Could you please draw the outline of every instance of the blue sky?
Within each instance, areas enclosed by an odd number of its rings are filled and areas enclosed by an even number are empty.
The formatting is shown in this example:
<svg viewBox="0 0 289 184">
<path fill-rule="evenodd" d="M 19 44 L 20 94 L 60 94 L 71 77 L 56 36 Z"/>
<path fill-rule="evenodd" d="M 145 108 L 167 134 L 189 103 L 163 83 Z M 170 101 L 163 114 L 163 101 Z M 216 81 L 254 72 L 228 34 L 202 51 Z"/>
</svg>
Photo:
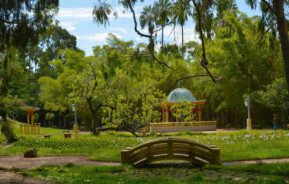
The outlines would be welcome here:
<svg viewBox="0 0 289 184">
<path fill-rule="evenodd" d="M 60 0 L 60 6 L 59 11 L 55 19 L 59 21 L 60 25 L 69 31 L 73 35 L 77 36 L 77 46 L 81 49 L 85 51 L 87 55 L 92 55 L 92 47 L 98 45 L 102 45 L 106 43 L 108 33 L 114 34 L 121 39 L 126 40 L 132 40 L 136 42 L 146 42 L 147 40 L 142 38 L 135 33 L 133 29 L 133 20 L 129 12 L 124 13 L 122 8 L 116 4 L 118 0 L 111 0 L 109 1 L 115 3 L 118 14 L 118 19 L 111 18 L 110 24 L 105 27 L 101 25 L 97 25 L 93 20 L 92 13 L 93 6 L 96 4 L 97 0 Z M 178 44 L 180 41 L 180 28 L 176 28 L 174 32 L 171 26 L 165 29 L 165 42 L 173 42 Z M 193 21 L 189 21 L 185 27 L 185 40 L 189 41 L 191 40 L 198 39 L 194 31 L 194 26 Z M 237 4 L 240 10 L 240 11 L 248 13 L 250 15 L 254 15 L 258 13 L 258 11 L 253 11 L 245 4 L 245 0 L 238 0 Z M 136 4 L 136 12 L 138 15 L 141 9 L 141 4 Z M 151 0 L 146 0 L 147 3 L 154 2 Z"/>
</svg>

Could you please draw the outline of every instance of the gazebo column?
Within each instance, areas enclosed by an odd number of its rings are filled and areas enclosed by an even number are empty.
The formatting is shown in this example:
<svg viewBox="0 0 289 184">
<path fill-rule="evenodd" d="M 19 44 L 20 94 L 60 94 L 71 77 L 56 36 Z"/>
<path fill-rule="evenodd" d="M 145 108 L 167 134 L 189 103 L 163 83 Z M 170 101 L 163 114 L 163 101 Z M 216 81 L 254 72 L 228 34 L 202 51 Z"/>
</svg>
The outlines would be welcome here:
<svg viewBox="0 0 289 184">
<path fill-rule="evenodd" d="M 163 105 L 162 108 L 161 112 L 162 118 L 162 122 L 165 122 L 165 107 Z"/>
<path fill-rule="evenodd" d="M 29 116 L 30 116 L 28 112 L 26 113 L 27 117 L 27 124 L 31 123 L 30 122 L 30 120 Z"/>
<path fill-rule="evenodd" d="M 198 105 L 198 117 L 199 121 L 202 121 L 202 112 L 201 107 L 202 106 Z"/>
<path fill-rule="evenodd" d="M 34 112 L 31 112 L 31 124 L 34 125 Z"/>
<path fill-rule="evenodd" d="M 32 124 L 31 129 L 31 131 L 34 135 L 35 131 L 34 120 L 34 112 L 31 112 L 31 126 Z"/>
<path fill-rule="evenodd" d="M 169 113 L 168 106 L 163 106 L 162 109 L 163 114 L 162 112 L 163 119 L 163 122 L 169 122 Z"/>
</svg>

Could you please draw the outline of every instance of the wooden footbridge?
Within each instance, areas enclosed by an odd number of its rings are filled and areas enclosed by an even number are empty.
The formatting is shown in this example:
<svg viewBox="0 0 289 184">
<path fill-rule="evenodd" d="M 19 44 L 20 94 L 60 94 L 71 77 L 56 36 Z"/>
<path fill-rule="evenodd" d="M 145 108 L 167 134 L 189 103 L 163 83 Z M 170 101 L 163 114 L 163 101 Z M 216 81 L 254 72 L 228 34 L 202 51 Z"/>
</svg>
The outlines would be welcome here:
<svg viewBox="0 0 289 184">
<path fill-rule="evenodd" d="M 161 139 L 150 141 L 133 148 L 129 148 L 121 151 L 121 155 L 122 163 L 126 163 L 131 164 L 134 166 L 140 166 L 152 163 L 157 161 L 168 160 L 182 160 L 190 162 L 197 165 L 214 164 L 221 164 L 220 153 L 220 149 L 213 146 L 209 146 L 192 141 L 178 138 L 168 138 L 164 139 Z"/>
</svg>

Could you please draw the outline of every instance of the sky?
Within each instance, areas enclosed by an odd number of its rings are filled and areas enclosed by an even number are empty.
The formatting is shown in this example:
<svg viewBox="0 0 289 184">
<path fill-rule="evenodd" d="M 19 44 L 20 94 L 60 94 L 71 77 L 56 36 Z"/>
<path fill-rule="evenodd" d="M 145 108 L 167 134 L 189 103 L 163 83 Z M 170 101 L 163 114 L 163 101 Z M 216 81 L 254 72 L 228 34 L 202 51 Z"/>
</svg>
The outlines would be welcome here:
<svg viewBox="0 0 289 184">
<path fill-rule="evenodd" d="M 107 35 L 110 33 L 115 35 L 119 38 L 126 41 L 131 40 L 138 42 L 147 42 L 146 38 L 142 38 L 134 32 L 133 27 L 134 26 L 132 17 L 130 12 L 124 12 L 121 6 L 117 6 L 117 0 L 109 0 L 116 5 L 115 9 L 118 13 L 118 18 L 110 17 L 110 24 L 106 26 L 99 25 L 93 21 L 92 11 L 94 6 L 98 0 L 60 0 L 60 5 L 58 14 L 54 18 L 59 21 L 60 26 L 68 30 L 72 35 L 76 36 L 77 40 L 77 46 L 86 52 L 86 55 L 92 55 L 92 50 L 94 46 L 98 45 L 102 45 L 106 44 L 107 40 Z M 167 43 L 169 42 L 172 43 L 180 44 L 181 34 L 180 27 L 176 27 L 174 31 L 172 26 L 167 26 L 164 32 L 164 42 Z M 197 36 L 194 30 L 194 25 L 193 21 L 189 21 L 185 24 L 184 33 L 185 41 L 197 40 Z M 245 0 L 236 0 L 238 7 L 240 11 L 245 12 L 250 16 L 258 14 L 258 11 L 252 10 L 245 4 Z M 143 4 L 136 4 L 135 8 L 137 16 L 139 16 Z M 154 2 L 151 0 L 145 0 L 146 4 L 151 4 Z M 142 31 L 146 33 L 146 28 Z M 160 38 L 160 32 L 158 37 Z"/>
</svg>

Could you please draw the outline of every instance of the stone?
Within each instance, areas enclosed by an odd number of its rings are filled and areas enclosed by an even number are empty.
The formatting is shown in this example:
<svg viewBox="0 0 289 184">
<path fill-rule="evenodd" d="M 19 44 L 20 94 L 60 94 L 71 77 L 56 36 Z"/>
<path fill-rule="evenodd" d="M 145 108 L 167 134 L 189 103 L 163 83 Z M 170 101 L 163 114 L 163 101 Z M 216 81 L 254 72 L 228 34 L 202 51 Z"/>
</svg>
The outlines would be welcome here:
<svg viewBox="0 0 289 184">
<path fill-rule="evenodd" d="M 43 137 L 46 138 L 50 138 L 52 136 L 49 134 L 44 134 Z"/>
<path fill-rule="evenodd" d="M 27 150 L 24 154 L 24 158 L 33 158 L 37 157 L 37 150 L 34 148 Z"/>
</svg>

